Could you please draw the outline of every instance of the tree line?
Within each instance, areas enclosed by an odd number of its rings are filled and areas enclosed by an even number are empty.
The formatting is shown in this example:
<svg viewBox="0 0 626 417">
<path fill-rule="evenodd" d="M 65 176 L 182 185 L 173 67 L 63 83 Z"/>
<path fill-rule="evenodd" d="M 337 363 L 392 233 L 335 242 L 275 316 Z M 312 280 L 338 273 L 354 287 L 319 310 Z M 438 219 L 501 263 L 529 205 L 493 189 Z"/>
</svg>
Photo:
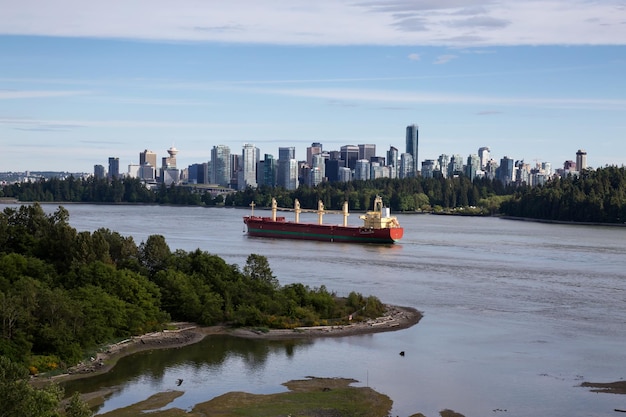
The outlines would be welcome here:
<svg viewBox="0 0 626 417">
<path fill-rule="evenodd" d="M 344 182 L 322 183 L 314 187 L 302 185 L 295 191 L 290 191 L 280 187 L 265 187 L 251 188 L 226 196 L 224 205 L 246 207 L 253 201 L 259 206 L 270 207 L 272 198 L 276 198 L 279 207 L 293 207 L 296 198 L 303 208 L 316 209 L 319 201 L 323 202 L 325 208 L 331 210 L 341 210 L 344 201 L 348 202 L 350 210 L 363 211 L 372 209 L 374 200 L 377 195 L 381 196 L 385 204 L 395 212 L 438 212 L 449 211 L 461 208 L 474 208 L 474 214 L 494 214 L 501 199 L 513 192 L 514 186 L 505 186 L 499 181 L 483 178 L 472 181 L 467 177 L 462 175 L 454 178 L 416 178 L 394 179 L 385 178 Z"/>
<path fill-rule="evenodd" d="M 585 170 L 578 174 L 549 180 L 546 184 L 532 187 L 525 184 L 504 184 L 500 181 L 484 178 L 470 179 L 463 175 L 447 178 L 416 178 L 394 179 L 385 178 L 361 181 L 322 183 L 314 187 L 302 185 L 295 190 L 287 190 L 281 187 L 260 186 L 213 198 L 209 193 L 203 193 L 184 186 L 160 186 L 155 190 L 148 189 L 139 180 L 131 178 L 117 179 L 110 182 L 92 178 L 77 180 L 71 177 L 64 180 L 55 179 L 30 183 L 11 184 L 2 188 L 0 196 L 15 198 L 21 201 L 40 201 L 102 203 L 140 203 L 202 205 L 208 206 L 219 205 L 246 207 L 253 202 L 259 207 L 270 207 L 272 198 L 276 198 L 279 207 L 293 207 L 297 198 L 303 208 L 316 209 L 319 200 L 330 210 L 340 210 L 346 200 L 351 210 L 361 211 L 371 209 L 375 196 L 380 195 L 386 205 L 396 212 L 424 212 L 481 215 L 495 215 L 499 214 L 540 219 L 580 222 L 623 223 L 626 219 L 624 212 L 624 181 L 626 167 L 609 166 L 594 170 Z"/>
<path fill-rule="evenodd" d="M 69 225 L 69 213 L 61 206 L 53 214 L 46 214 L 39 204 L 4 209 L 0 217 L 0 355 L 29 368 L 32 374 L 67 367 L 85 358 L 89 351 L 103 344 L 121 340 L 130 336 L 163 329 L 170 320 L 190 321 L 204 325 L 224 323 L 236 326 L 255 326 L 265 328 L 292 328 L 297 326 L 344 322 L 351 313 L 357 318 L 379 316 L 385 308 L 376 297 L 352 293 L 346 298 L 339 298 L 324 287 L 310 288 L 303 284 L 280 285 L 264 256 L 251 254 L 242 268 L 227 263 L 221 258 L 199 249 L 191 252 L 170 249 L 162 235 L 152 235 L 138 245 L 131 238 L 105 228 L 90 232 L 78 232 Z"/>
<path fill-rule="evenodd" d="M 531 188 L 527 187 L 519 189 L 512 195 L 510 199 L 502 203 L 499 211 L 505 215 L 548 220 L 574 222 L 609 223 L 617 223 L 622 224 L 626 222 L 626 167 L 608 166 L 604 168 L 593 170 L 584 170 L 578 175 L 572 175 L 550 181 L 543 186 Z"/>
<path fill-rule="evenodd" d="M 214 198 L 208 193 L 198 193 L 188 187 L 174 185 L 168 186 L 161 184 L 154 190 L 149 188 L 139 179 L 127 177 L 110 180 L 103 178 L 99 179 L 92 176 L 78 179 L 71 176 L 65 179 L 52 178 L 31 182 L 23 182 L 6 185 L 0 189 L 0 197 L 11 198 L 24 202 L 71 202 L 94 203 L 133 203 L 156 204 L 199 205 L 215 205 L 223 201 L 223 197 Z"/>
</svg>

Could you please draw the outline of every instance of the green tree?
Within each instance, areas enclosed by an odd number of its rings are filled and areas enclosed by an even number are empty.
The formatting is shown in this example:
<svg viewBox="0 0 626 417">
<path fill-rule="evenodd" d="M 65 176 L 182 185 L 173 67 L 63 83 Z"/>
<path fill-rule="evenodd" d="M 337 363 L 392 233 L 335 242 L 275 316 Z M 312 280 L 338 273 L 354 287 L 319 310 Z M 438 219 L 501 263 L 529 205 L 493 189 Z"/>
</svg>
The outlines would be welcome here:
<svg viewBox="0 0 626 417">
<path fill-rule="evenodd" d="M 244 276 L 251 279 L 251 280 L 265 284 L 272 289 L 277 289 L 279 286 L 279 282 L 273 274 L 268 261 L 266 257 L 258 254 L 252 254 L 247 257 L 246 264 L 243 269 Z"/>
<path fill-rule="evenodd" d="M 141 243 L 139 249 L 139 258 L 142 266 L 146 268 L 151 275 L 160 270 L 165 269 L 167 262 L 171 255 L 170 249 L 162 235 L 150 235 L 146 241 Z"/>
<path fill-rule="evenodd" d="M 78 392 L 74 392 L 74 393 L 67 404 L 65 408 L 65 413 L 66 417 L 90 417 L 94 415 L 94 414 L 89 407 L 88 404 L 81 400 Z"/>
<path fill-rule="evenodd" d="M 28 381 L 29 374 L 26 369 L 16 364 L 4 356 L 0 356 L 0 405 L 0 417 L 56 417 L 61 416 L 58 411 L 63 392 L 59 386 L 53 383 L 42 389 L 35 389 Z"/>
</svg>

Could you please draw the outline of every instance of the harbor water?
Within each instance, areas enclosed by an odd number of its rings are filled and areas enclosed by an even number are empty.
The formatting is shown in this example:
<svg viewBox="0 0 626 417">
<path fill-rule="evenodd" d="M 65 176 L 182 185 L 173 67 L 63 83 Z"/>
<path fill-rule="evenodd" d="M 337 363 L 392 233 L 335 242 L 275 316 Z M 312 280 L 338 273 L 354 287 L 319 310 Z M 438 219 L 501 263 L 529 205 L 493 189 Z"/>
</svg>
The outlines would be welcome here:
<svg viewBox="0 0 626 417">
<path fill-rule="evenodd" d="M 238 339 L 226 336 L 211 336 L 199 344 L 180 349 L 142 353 L 122 360 L 112 372 L 67 387 L 89 390 L 116 385 L 120 389 L 104 403 L 101 413 L 140 401 L 155 393 L 178 388 L 186 392 L 167 407 L 190 409 L 195 404 L 232 390 L 263 394 L 286 391 L 281 383 L 310 376 L 354 378 L 357 386 L 369 386 L 393 399 L 392 415 L 403 416 L 421 412 L 430 417 L 447 408 L 471 417 L 498 415 L 510 417 L 547 416 L 606 416 L 626 407 L 626 396 L 593 392 L 580 386 L 583 381 L 612 382 L 626 378 L 626 228 L 535 223 L 489 218 L 424 215 L 398 215 L 405 237 L 396 245 L 368 245 L 247 238 L 242 220 L 248 209 L 146 206 L 68 205 L 71 225 L 80 231 L 107 228 L 134 238 L 137 245 L 153 234 L 163 234 L 171 249 L 202 250 L 222 257 L 229 263 L 242 266 L 250 253 L 265 255 L 281 284 L 300 282 L 314 288 L 322 285 L 342 296 L 354 291 L 379 297 L 385 303 L 415 307 L 425 314 L 421 322 L 412 328 L 393 332 L 338 338 L 268 342 Z M 323 220 L 339 224 L 342 219 L 327 215 Z M 315 221 L 315 214 L 302 215 L 301 221 Z M 349 223 L 358 224 L 358 214 L 352 213 Z M 176 388 L 175 379 L 184 377 L 184 384 Z M 57 206 L 45 205 L 45 211 L 53 211 Z"/>
</svg>

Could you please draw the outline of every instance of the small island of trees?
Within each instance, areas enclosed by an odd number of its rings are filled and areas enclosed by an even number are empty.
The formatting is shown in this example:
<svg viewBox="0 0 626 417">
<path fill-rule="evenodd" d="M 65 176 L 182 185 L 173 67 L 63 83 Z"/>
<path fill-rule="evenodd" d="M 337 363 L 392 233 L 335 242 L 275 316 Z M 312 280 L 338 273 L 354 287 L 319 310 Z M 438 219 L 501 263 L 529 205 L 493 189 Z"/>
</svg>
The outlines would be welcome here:
<svg viewBox="0 0 626 417">
<path fill-rule="evenodd" d="M 281 286 L 272 272 L 266 257 L 250 254 L 243 268 L 228 264 L 221 257 L 199 250 L 189 252 L 170 249 L 162 235 L 153 235 L 137 246 L 133 239 L 107 229 L 100 229 L 93 232 L 78 232 L 69 225 L 69 213 L 61 206 L 53 214 L 46 214 L 38 203 L 17 208 L 6 208 L 0 216 L 0 356 L 28 368 L 32 374 L 65 368 L 78 362 L 96 347 L 132 336 L 163 329 L 171 320 L 189 321 L 204 325 L 223 324 L 269 328 L 287 328 L 345 322 L 351 313 L 355 319 L 380 316 L 386 307 L 374 296 L 367 297 L 355 292 L 341 299 L 324 287 L 314 288 L 298 283 Z"/>
</svg>

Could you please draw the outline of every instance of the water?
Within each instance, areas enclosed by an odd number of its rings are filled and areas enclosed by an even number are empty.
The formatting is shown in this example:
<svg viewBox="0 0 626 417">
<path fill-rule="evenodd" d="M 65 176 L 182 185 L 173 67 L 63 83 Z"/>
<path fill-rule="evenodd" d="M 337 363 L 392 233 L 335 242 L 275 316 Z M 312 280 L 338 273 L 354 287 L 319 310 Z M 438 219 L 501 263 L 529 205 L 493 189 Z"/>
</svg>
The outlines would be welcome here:
<svg viewBox="0 0 626 417">
<path fill-rule="evenodd" d="M 284 392 L 283 382 L 311 375 L 352 378 L 390 396 L 394 403 L 392 415 L 407 416 L 418 411 L 433 417 L 448 407 L 471 417 L 503 414 L 508 417 L 545 416 L 606 416 L 616 408 L 626 409 L 626 396 L 593 393 L 579 386 L 582 381 L 611 382 L 626 378 L 626 228 L 555 225 L 486 218 L 469 218 L 423 215 L 398 215 L 405 232 L 400 245 L 379 246 L 247 238 L 241 218 L 249 210 L 181 207 L 68 205 L 71 224 L 80 231 L 105 227 L 133 237 L 138 244 L 152 234 L 163 234 L 172 249 L 192 250 L 199 248 L 222 257 L 229 263 L 243 265 L 250 252 L 266 256 L 281 285 L 299 281 L 313 287 L 324 286 L 342 296 L 352 291 L 377 295 L 383 302 L 414 307 L 424 312 L 424 319 L 413 328 L 389 333 L 307 341 L 249 341 L 223 336 L 207 338 L 202 344 L 172 351 L 143 353 L 121 362 L 112 373 L 81 383 L 82 387 L 122 385 L 121 391 L 106 402 L 100 413 L 142 400 L 154 393 L 175 388 L 175 380 L 183 376 L 185 393 L 171 405 L 185 409 L 227 391 L 240 390 L 255 393 Z M 339 223 L 341 219 L 325 215 L 325 221 Z M 350 224 L 358 224 L 358 216 L 352 213 Z M 302 219 L 314 220 L 315 215 L 302 215 Z"/>
</svg>

